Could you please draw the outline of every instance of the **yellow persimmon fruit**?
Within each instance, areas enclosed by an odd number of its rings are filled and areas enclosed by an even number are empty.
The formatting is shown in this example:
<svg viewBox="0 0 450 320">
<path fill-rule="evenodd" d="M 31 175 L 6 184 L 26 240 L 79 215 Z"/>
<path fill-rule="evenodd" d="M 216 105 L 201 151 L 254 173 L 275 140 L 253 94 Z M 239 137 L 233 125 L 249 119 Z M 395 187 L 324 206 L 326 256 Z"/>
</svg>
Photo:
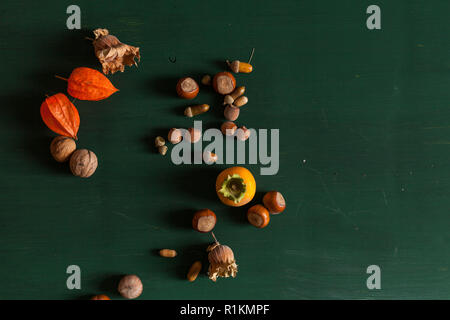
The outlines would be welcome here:
<svg viewBox="0 0 450 320">
<path fill-rule="evenodd" d="M 242 206 L 250 202 L 254 197 L 256 190 L 256 183 L 254 177 L 250 171 L 243 167 L 232 167 L 222 171 L 218 176 L 216 180 L 216 191 L 219 198 L 226 205 L 235 207 Z"/>
</svg>

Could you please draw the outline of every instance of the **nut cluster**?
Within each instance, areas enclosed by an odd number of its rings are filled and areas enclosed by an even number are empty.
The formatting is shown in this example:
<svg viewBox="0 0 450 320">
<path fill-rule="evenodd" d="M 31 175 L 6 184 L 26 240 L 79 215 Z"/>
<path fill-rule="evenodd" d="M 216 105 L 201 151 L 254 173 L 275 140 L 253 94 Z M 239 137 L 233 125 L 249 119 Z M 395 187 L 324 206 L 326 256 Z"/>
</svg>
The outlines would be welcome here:
<svg viewBox="0 0 450 320">
<path fill-rule="evenodd" d="M 56 136 L 52 141 L 50 145 L 50 151 L 54 159 L 59 162 L 65 162 L 69 161 L 69 166 L 71 171 L 73 175 L 78 177 L 87 178 L 93 175 L 96 170 L 98 165 L 98 161 L 97 157 L 94 152 L 86 149 L 77 149 L 76 142 L 71 138 L 63 136 Z"/>
<path fill-rule="evenodd" d="M 270 215 L 275 215 L 279 214 L 284 211 L 286 207 L 286 203 L 284 197 L 280 192 L 276 191 L 270 191 L 265 194 L 263 198 L 263 205 L 257 204 L 248 209 L 247 214 L 247 218 L 250 224 L 258 228 L 264 228 L 269 224 L 270 220 Z"/>
</svg>

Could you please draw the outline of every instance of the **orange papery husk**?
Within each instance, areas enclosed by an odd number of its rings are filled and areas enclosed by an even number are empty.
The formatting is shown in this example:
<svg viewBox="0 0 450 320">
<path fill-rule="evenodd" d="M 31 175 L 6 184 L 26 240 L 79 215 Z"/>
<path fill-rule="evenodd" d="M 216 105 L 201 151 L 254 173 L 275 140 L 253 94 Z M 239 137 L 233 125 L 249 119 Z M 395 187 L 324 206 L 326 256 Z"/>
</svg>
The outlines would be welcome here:
<svg viewBox="0 0 450 320">
<path fill-rule="evenodd" d="M 41 105 L 40 111 L 42 119 L 49 129 L 60 135 L 70 137 L 77 140 L 77 134 L 80 123 L 80 119 L 78 111 L 74 105 L 70 101 L 67 96 L 62 93 L 58 93 L 56 94 L 45 99 L 45 100 Z"/>
<path fill-rule="evenodd" d="M 136 59 L 140 62 L 140 54 L 139 47 L 131 46 L 120 42 L 118 38 L 110 34 L 108 30 L 99 28 L 93 31 L 95 36 L 93 43 L 95 54 L 102 65 L 102 70 L 105 75 L 109 73 L 113 74 L 118 71 L 124 72 L 125 66 L 130 66 L 137 65 Z"/>
<path fill-rule="evenodd" d="M 73 70 L 68 80 L 68 87 L 67 91 L 71 96 L 80 100 L 85 100 L 96 101 L 106 99 L 114 93 L 118 91 L 109 80 L 100 72 L 94 69 L 89 68 L 85 67 L 80 67 Z"/>
</svg>

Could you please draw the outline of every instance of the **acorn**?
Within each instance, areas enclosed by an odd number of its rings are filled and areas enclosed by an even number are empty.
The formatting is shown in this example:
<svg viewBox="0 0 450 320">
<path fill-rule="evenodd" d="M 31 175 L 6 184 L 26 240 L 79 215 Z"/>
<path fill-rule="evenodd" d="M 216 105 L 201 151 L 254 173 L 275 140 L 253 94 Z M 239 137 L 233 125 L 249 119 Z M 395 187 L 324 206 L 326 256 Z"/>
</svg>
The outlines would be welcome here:
<svg viewBox="0 0 450 320">
<path fill-rule="evenodd" d="M 226 61 L 231 70 L 235 73 L 251 73 L 253 69 L 253 66 L 249 63 L 242 62 L 238 60 L 235 60 L 231 62 L 227 60 L 228 61 Z"/>
</svg>

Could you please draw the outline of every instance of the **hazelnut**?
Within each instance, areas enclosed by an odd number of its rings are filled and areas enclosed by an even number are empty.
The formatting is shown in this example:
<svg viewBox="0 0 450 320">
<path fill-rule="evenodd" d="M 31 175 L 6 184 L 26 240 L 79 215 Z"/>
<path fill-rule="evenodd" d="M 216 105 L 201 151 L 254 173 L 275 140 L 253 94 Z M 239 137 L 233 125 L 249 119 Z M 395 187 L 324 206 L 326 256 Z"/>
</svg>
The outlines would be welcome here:
<svg viewBox="0 0 450 320">
<path fill-rule="evenodd" d="M 259 204 L 257 204 L 248 209 L 247 216 L 248 221 L 254 226 L 258 228 L 262 228 L 266 227 L 269 223 L 270 222 L 270 218 L 269 211 L 263 206 Z"/>
<path fill-rule="evenodd" d="M 206 164 L 210 164 L 215 163 L 218 159 L 218 158 L 217 154 L 213 153 L 209 151 L 204 151 L 203 155 L 203 159 Z"/>
<path fill-rule="evenodd" d="M 234 121 L 239 117 L 240 109 L 236 107 L 230 106 L 232 105 L 228 105 L 225 107 L 224 114 L 225 118 L 230 121 Z"/>
<path fill-rule="evenodd" d="M 70 159 L 70 168 L 73 174 L 73 175 L 84 178 L 87 178 L 93 175 L 97 168 L 98 164 L 98 160 L 96 155 L 92 151 L 85 149 L 76 150 L 72 155 Z"/>
<path fill-rule="evenodd" d="M 201 138 L 202 135 L 200 130 L 193 128 L 189 128 L 187 134 L 186 132 L 186 137 L 185 137 L 188 142 L 194 143 L 198 142 Z"/>
<path fill-rule="evenodd" d="M 229 136 L 233 136 L 235 133 L 237 128 L 236 124 L 230 121 L 226 121 L 228 122 L 224 122 L 221 126 L 221 130 L 224 135 Z"/>
<path fill-rule="evenodd" d="M 56 161 L 61 162 L 65 162 L 69 159 L 72 154 L 76 149 L 76 145 L 75 141 L 71 138 L 63 136 L 58 136 L 53 139 L 50 146 L 50 150 L 53 157 Z"/>
<path fill-rule="evenodd" d="M 237 129 L 236 134 L 237 139 L 243 141 L 247 140 L 250 136 L 251 135 L 251 131 L 244 126 L 240 127 L 242 128 Z"/>
<path fill-rule="evenodd" d="M 234 77 L 231 73 L 224 71 L 226 72 L 220 72 L 215 75 L 212 81 L 213 87 L 216 92 L 220 94 L 225 95 L 230 94 L 234 90 L 236 85 L 236 81 Z"/>
<path fill-rule="evenodd" d="M 263 203 L 264 205 L 268 210 L 270 214 L 278 214 L 285 210 L 286 206 L 286 204 L 285 200 L 283 196 L 280 192 L 274 191 L 270 191 L 265 194 L 263 198 Z"/>
<path fill-rule="evenodd" d="M 168 134 L 168 141 L 172 143 L 172 144 L 176 144 L 180 142 L 181 142 L 182 138 L 182 134 L 181 130 L 176 128 L 171 128 Z"/>
<path fill-rule="evenodd" d="M 193 78 L 189 77 L 184 77 L 179 80 L 177 84 L 176 90 L 178 95 L 183 98 L 186 99 L 192 99 L 196 97 L 199 91 L 199 87 L 197 83 Z"/>
<path fill-rule="evenodd" d="M 139 277 L 135 275 L 125 275 L 120 281 L 118 285 L 118 290 L 121 295 L 125 298 L 130 299 L 134 299 L 138 297 L 142 294 L 143 289 L 143 285 Z"/>
<path fill-rule="evenodd" d="M 217 219 L 215 213 L 209 209 L 203 209 L 198 211 L 194 214 L 194 216 L 192 221 L 192 225 L 194 229 L 194 230 L 204 233 L 209 232 L 214 229 Z"/>
</svg>

